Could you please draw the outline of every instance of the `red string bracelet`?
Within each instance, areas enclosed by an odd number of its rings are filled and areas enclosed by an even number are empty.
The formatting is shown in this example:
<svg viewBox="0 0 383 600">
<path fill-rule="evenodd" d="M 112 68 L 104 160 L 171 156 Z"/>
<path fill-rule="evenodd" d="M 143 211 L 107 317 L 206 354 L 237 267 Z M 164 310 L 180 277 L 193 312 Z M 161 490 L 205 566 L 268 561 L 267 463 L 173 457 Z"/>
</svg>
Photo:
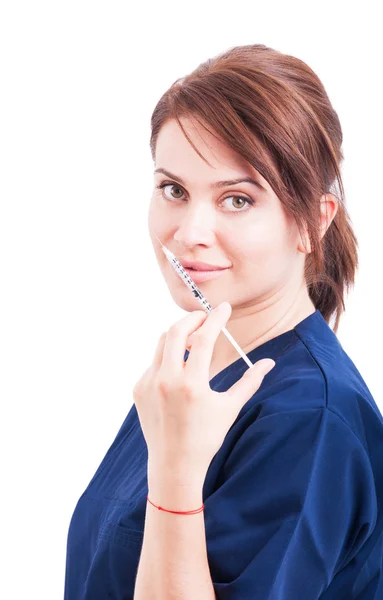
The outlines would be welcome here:
<svg viewBox="0 0 383 600">
<path fill-rule="evenodd" d="M 159 510 L 160 510 L 171 513 L 178 514 L 182 514 L 186 515 L 191 514 L 196 514 L 204 510 L 204 503 L 201 508 L 190 511 L 173 511 L 165 509 L 160 506 L 155 505 L 153 502 L 151 502 L 147 494 L 147 500 L 154 506 Z"/>
</svg>

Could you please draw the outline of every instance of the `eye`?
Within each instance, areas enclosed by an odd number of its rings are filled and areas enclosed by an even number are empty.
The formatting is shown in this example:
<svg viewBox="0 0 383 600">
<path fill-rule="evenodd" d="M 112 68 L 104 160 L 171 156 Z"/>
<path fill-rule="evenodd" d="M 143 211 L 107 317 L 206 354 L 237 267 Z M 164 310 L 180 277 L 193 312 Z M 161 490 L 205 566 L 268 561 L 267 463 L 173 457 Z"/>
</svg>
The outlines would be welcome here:
<svg viewBox="0 0 383 600">
<path fill-rule="evenodd" d="M 239 213 L 242 212 L 246 212 L 250 210 L 250 206 L 254 205 L 255 201 L 247 196 L 237 195 L 232 195 L 224 197 L 223 201 L 233 198 L 236 201 L 240 200 L 245 202 L 249 205 L 247 209 L 241 210 L 235 210 L 233 211 L 229 210 L 229 212 Z M 183 188 L 177 184 L 173 183 L 164 182 L 164 183 L 157 185 L 156 188 L 162 190 L 168 187 L 172 187 L 181 192 L 182 195 Z M 172 201 L 163 191 L 162 194 L 166 200 Z M 173 195 L 173 200 L 178 200 L 180 199 L 179 195 L 176 199 Z M 242 207 L 247 205 L 242 204 Z"/>
<path fill-rule="evenodd" d="M 156 186 L 159 189 L 163 189 L 167 187 L 172 187 L 176 189 L 177 190 L 182 190 L 182 189 L 178 184 L 168 183 L 165 182 L 161 184 Z M 164 195 L 167 200 L 168 198 L 164 193 L 163 191 L 163 195 Z M 180 198 L 175 198 L 178 199 Z"/>
<path fill-rule="evenodd" d="M 232 195 L 224 198 L 224 200 L 227 200 L 231 198 L 235 199 L 235 202 L 239 201 L 238 200 L 242 202 L 246 202 L 249 206 L 249 207 L 244 210 L 240 210 L 230 211 L 228 212 L 247 212 L 247 210 L 250 210 L 250 206 L 255 205 L 253 204 L 256 202 L 252 199 L 244 196 L 236 195 Z M 242 204 L 242 207 L 247 205 Z"/>
</svg>

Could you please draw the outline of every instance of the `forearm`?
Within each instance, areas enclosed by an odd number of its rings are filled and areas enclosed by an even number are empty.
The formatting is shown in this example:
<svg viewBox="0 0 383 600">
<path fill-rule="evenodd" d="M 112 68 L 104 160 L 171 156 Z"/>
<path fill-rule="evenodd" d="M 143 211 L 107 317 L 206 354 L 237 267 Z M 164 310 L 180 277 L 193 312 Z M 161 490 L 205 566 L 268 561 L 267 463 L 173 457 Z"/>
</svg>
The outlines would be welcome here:
<svg viewBox="0 0 383 600">
<path fill-rule="evenodd" d="M 134 594 L 134 600 L 205 600 L 216 600 L 211 578 L 207 557 L 204 511 L 190 515 L 180 515 L 159 510 L 147 501 L 143 543 Z M 160 485 L 149 485 L 149 499 L 155 504 L 170 510 L 181 511 L 193 510 L 202 506 L 202 486 L 177 486 L 171 480 L 167 483 L 162 480 Z"/>
</svg>

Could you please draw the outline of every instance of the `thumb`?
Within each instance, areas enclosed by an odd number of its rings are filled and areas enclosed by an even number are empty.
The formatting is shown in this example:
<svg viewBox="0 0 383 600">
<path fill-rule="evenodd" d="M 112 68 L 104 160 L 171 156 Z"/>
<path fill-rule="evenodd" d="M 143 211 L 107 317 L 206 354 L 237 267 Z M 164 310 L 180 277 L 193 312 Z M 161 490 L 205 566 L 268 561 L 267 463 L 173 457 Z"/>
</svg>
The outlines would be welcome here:
<svg viewBox="0 0 383 600">
<path fill-rule="evenodd" d="M 227 392 L 230 396 L 234 396 L 240 400 L 247 401 L 260 387 L 264 378 L 275 366 L 275 361 L 267 358 L 256 362 L 253 366 L 247 369 L 239 381 L 234 384 Z"/>
<path fill-rule="evenodd" d="M 275 365 L 276 364 L 274 360 L 272 359 L 267 358 L 261 360 L 256 363 L 255 364 L 251 369 L 256 365 L 260 371 L 263 375 L 263 377 L 269 372 L 270 372 Z"/>
</svg>

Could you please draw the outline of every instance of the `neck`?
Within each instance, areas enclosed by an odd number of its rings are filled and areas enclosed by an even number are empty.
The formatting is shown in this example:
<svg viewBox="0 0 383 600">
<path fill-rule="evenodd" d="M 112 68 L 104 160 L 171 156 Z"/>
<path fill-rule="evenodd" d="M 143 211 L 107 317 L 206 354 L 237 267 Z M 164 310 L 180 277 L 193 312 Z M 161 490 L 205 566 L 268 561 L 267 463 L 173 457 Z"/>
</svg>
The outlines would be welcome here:
<svg viewBox="0 0 383 600">
<path fill-rule="evenodd" d="M 292 329 L 301 321 L 315 312 L 315 307 L 309 296 L 306 285 L 304 285 L 291 297 L 273 297 L 246 307 L 242 306 L 236 307 L 233 302 L 231 316 L 227 324 L 226 328 L 246 354 L 251 350 L 261 345 L 267 341 L 283 333 Z M 240 355 L 223 333 L 219 334 L 215 344 L 210 366 L 210 379 L 224 368 L 239 359 Z"/>
</svg>

